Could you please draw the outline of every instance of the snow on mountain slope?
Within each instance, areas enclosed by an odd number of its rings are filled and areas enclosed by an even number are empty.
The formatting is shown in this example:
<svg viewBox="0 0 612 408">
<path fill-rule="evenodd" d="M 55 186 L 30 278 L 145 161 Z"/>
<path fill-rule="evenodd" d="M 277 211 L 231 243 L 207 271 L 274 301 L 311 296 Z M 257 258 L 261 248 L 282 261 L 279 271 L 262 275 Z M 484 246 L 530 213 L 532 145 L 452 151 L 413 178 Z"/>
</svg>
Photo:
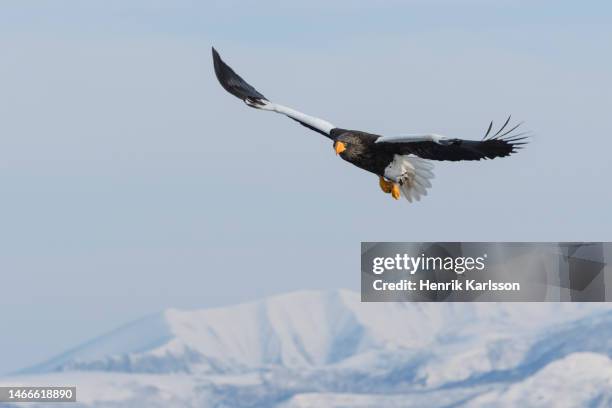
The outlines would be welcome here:
<svg viewBox="0 0 612 408">
<path fill-rule="evenodd" d="M 550 364 L 532 376 L 503 390 L 487 393 L 468 403 L 467 407 L 473 408 L 496 407 L 515 407 L 519 406 L 530 407 L 579 407 L 606 408 L 612 406 L 612 360 L 605 355 L 590 353 L 575 353 L 567 356 Z"/>
<path fill-rule="evenodd" d="M 223 373 L 237 372 L 269 366 L 298 367 L 316 367 L 340 362 L 368 351 L 386 349 L 423 349 L 439 343 L 450 344 L 468 341 L 484 341 L 544 325 L 548 325 L 594 311 L 598 306 L 586 307 L 582 305 L 541 304 L 536 307 L 525 304 L 497 304 L 361 303 L 358 294 L 347 291 L 305 291 L 276 296 L 260 301 L 235 306 L 191 311 L 171 309 L 130 324 L 26 371 L 32 373 L 78 369 L 152 373 L 185 372 Z"/>
<path fill-rule="evenodd" d="M 26 369 L 23 373 L 32 373 L 53 371 L 69 367 L 79 361 L 103 361 L 108 359 L 112 356 L 116 357 L 134 354 L 143 353 L 161 346 L 171 340 L 174 336 L 162 315 L 155 314 L 123 326 L 106 335 L 92 340 L 50 360 L 39 365 Z"/>
<path fill-rule="evenodd" d="M 451 345 L 445 348 L 420 369 L 419 375 L 426 379 L 428 386 L 438 386 L 442 385 L 465 386 L 478 383 L 521 380 L 538 371 L 551 362 L 576 352 L 591 352 L 612 356 L 612 309 L 599 313 L 595 313 L 577 320 L 550 326 L 544 326 L 538 331 L 518 336 L 508 336 L 499 340 L 474 343 L 468 350 L 461 350 Z M 439 370 L 442 365 L 446 370 Z"/>
<path fill-rule="evenodd" d="M 486 396 L 513 399 L 512 387 L 520 392 L 545 371 L 556 381 L 567 380 L 560 371 L 579 365 L 588 371 L 588 363 L 558 364 L 589 352 L 605 357 L 612 354 L 612 311 L 607 304 L 431 303 L 361 303 L 358 294 L 346 291 L 302 291 L 229 307 L 199 310 L 168 310 L 124 326 L 11 378 L 0 378 L 0 385 L 22 383 L 77 384 L 82 406 L 142 406 L 134 401 L 146 402 L 147 406 L 248 407 L 371 406 L 431 406 L 486 404 Z M 607 386 L 606 375 L 592 379 L 598 387 Z M 606 394 L 595 394 L 595 398 L 608 402 Z M 592 368 L 607 367 L 603 359 Z M 554 387 L 541 379 L 537 383 L 549 388 Z M 105 393 L 94 390 L 98 382 Z M 115 387 L 117 398 L 108 396 Z"/>
<path fill-rule="evenodd" d="M 437 407 L 458 406 L 468 408 L 512 408 L 516 407 L 545 408 L 551 407 L 566 408 L 588 407 L 595 408 L 608 408 L 612 406 L 612 360 L 606 356 L 592 353 L 574 353 L 550 364 L 534 375 L 521 382 L 483 392 L 482 386 L 454 389 L 439 389 L 432 391 L 395 395 L 316 393 L 308 393 L 298 394 L 282 404 L 281 408 L 353 407 L 351 408 L 397 407 L 407 408 L 428 406 Z"/>
<path fill-rule="evenodd" d="M 186 407 L 197 406 L 194 399 L 194 395 L 205 397 L 206 393 L 198 393 L 193 391 L 199 386 L 198 380 L 192 376 L 183 374 L 170 375 L 136 374 L 73 371 L 40 375 L 22 375 L 7 380 L 0 378 L 0 386 L 10 386 L 14 387 L 29 386 L 77 386 L 77 403 L 65 403 L 40 404 L 28 403 L 4 405 L 0 401 L 0 408 L 18 406 L 33 408 L 48 406 L 58 408 L 63 406 L 72 408 L 109 406 L 116 407 Z"/>
</svg>

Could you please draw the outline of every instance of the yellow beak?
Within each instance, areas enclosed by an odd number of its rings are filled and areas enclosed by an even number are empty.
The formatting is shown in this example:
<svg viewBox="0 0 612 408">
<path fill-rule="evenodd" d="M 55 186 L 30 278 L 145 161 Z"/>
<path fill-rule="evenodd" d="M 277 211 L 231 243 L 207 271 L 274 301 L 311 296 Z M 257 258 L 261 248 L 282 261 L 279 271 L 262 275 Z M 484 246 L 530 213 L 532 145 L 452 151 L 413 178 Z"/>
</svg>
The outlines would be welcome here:
<svg viewBox="0 0 612 408">
<path fill-rule="evenodd" d="M 338 155 L 346 150 L 346 146 L 343 142 L 339 141 L 337 141 L 334 143 L 334 147 L 336 154 L 337 155 Z"/>
</svg>

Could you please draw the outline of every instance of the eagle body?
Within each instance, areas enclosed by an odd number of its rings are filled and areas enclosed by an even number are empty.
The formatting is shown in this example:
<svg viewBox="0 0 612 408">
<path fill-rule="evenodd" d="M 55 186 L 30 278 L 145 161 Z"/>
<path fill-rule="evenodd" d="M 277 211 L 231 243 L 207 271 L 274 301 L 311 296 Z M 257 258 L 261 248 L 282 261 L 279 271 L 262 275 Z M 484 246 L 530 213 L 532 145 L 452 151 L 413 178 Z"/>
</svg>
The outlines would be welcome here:
<svg viewBox="0 0 612 408">
<path fill-rule="evenodd" d="M 311 116 L 286 106 L 272 102 L 237 74 L 222 60 L 217 51 L 212 48 L 215 76 L 226 91 L 242 100 L 251 108 L 279 113 L 332 140 L 335 151 L 342 159 L 360 168 L 378 176 L 381 189 L 398 200 L 402 193 L 408 201 L 418 200 L 427 194 L 427 189 L 431 187 L 433 165 L 431 161 L 463 161 L 484 160 L 507 156 L 514 153 L 526 144 L 527 132 L 516 132 L 521 123 L 509 128 L 510 116 L 496 133 L 492 133 L 493 122 L 491 122 L 482 140 L 466 140 L 458 138 L 448 138 L 434 133 L 396 136 L 384 136 L 357 130 L 349 130 L 337 127 L 326 120 Z"/>
</svg>

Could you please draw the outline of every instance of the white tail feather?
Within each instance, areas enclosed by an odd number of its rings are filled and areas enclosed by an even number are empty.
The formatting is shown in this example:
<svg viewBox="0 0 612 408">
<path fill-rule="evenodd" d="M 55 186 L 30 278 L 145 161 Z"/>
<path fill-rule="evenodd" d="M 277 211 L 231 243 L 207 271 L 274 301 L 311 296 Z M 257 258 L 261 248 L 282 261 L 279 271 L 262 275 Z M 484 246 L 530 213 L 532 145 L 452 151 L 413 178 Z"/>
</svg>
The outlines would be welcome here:
<svg viewBox="0 0 612 408">
<path fill-rule="evenodd" d="M 421 197 L 427 195 L 427 189 L 432 186 L 430 181 L 434 176 L 433 172 L 431 171 L 434 167 L 432 163 L 424 159 L 410 155 L 396 155 L 391 163 L 385 168 L 384 176 L 388 179 L 400 184 L 400 189 L 405 198 L 411 203 L 413 200 L 420 201 Z"/>
</svg>

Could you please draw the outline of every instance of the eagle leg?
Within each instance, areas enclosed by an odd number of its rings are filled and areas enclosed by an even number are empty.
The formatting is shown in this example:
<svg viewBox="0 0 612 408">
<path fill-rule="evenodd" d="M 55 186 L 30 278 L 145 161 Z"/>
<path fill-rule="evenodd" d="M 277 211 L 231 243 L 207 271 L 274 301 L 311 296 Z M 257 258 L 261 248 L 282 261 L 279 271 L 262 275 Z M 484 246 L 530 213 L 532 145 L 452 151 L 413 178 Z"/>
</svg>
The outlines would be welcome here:
<svg viewBox="0 0 612 408">
<path fill-rule="evenodd" d="M 382 177 L 379 176 L 379 185 L 381 189 L 384 193 L 390 193 L 392 192 L 393 184 L 392 182 L 386 180 Z"/>
<path fill-rule="evenodd" d="M 393 184 L 391 192 L 392 197 L 397 200 L 400 198 L 400 188 L 398 184 L 394 183 Z"/>
</svg>

